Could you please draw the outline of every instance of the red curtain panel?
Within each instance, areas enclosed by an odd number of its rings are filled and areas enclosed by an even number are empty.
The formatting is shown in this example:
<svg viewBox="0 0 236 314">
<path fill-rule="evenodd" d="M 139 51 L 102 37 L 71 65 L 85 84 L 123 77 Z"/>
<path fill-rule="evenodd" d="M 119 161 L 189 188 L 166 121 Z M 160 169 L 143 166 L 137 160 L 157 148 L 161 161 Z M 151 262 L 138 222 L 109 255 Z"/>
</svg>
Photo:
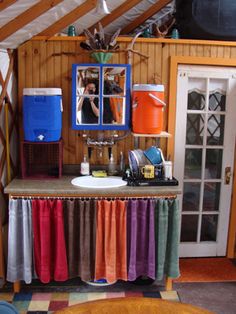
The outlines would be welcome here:
<svg viewBox="0 0 236 314">
<path fill-rule="evenodd" d="M 68 279 L 68 271 L 66 251 L 64 232 L 63 210 L 62 201 L 55 199 L 51 200 L 39 199 L 32 200 L 32 206 L 34 246 L 35 267 L 36 273 L 39 278 L 43 283 L 47 283 L 51 280 L 60 281 L 64 281 Z"/>
</svg>

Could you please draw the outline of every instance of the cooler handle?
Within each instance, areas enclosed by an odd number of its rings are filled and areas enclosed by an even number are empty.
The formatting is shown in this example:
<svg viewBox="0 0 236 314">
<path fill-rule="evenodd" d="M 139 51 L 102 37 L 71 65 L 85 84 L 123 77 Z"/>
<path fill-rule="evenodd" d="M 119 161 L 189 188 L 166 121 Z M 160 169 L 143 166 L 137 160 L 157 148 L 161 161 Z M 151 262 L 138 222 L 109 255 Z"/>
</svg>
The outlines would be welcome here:
<svg viewBox="0 0 236 314">
<path fill-rule="evenodd" d="M 166 103 L 164 102 L 160 99 L 154 95 L 150 93 L 148 95 L 159 102 L 164 106 L 166 106 Z"/>
</svg>

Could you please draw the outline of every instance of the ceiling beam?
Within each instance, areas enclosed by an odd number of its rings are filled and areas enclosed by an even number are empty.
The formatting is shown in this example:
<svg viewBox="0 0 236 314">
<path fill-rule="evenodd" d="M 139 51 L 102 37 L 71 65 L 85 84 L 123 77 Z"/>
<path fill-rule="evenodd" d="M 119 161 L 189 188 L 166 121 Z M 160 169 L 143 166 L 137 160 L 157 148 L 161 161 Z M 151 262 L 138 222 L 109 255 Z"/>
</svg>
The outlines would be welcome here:
<svg viewBox="0 0 236 314">
<path fill-rule="evenodd" d="M 172 1 L 173 0 L 159 0 L 158 2 L 154 4 L 147 10 L 137 18 L 128 25 L 121 30 L 121 34 L 127 34 L 129 33 L 140 25 L 144 23 L 147 19 L 151 17 L 158 12 L 164 7 Z"/>
<path fill-rule="evenodd" d="M 104 17 L 99 21 L 102 25 L 104 27 L 109 24 L 111 23 L 129 10 L 142 1 L 143 0 L 130 0 L 126 1 L 111 12 L 111 14 L 109 14 Z M 98 23 L 99 22 L 97 22 L 88 29 L 92 32 L 93 32 L 95 27 L 97 27 Z"/>
<path fill-rule="evenodd" d="M 0 2 L 0 11 L 4 10 L 5 9 L 10 6 L 16 2 L 18 1 L 16 0 L 3 0 L 1 1 Z"/>
<path fill-rule="evenodd" d="M 63 29 L 71 24 L 90 11 L 96 7 L 97 1 L 95 0 L 88 0 L 83 3 L 73 10 L 56 22 L 40 33 L 37 35 L 42 36 L 48 36 L 50 37 L 63 30 Z"/>
<path fill-rule="evenodd" d="M 28 9 L 11 21 L 0 28 L 0 41 L 2 41 L 6 38 L 8 37 L 27 24 L 33 21 L 33 20 L 61 2 L 64 0 L 43 0 Z"/>
</svg>

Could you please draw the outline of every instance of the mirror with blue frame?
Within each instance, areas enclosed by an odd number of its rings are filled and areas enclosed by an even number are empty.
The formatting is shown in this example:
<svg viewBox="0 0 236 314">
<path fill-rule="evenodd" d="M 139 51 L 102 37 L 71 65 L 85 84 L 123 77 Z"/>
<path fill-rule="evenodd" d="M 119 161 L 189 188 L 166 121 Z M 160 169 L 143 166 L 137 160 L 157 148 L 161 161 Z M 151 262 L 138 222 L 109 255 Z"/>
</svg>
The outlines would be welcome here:
<svg viewBox="0 0 236 314">
<path fill-rule="evenodd" d="M 81 130 L 125 130 L 129 129 L 130 119 L 130 65 L 124 64 L 72 64 L 72 129 Z"/>
</svg>

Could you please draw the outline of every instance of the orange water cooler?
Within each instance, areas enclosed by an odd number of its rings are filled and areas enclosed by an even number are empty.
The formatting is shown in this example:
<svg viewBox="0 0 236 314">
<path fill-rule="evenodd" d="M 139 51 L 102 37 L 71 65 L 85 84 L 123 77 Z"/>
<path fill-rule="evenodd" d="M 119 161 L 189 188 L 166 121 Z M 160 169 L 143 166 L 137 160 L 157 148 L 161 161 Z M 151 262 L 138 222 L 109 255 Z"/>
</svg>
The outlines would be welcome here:
<svg viewBox="0 0 236 314">
<path fill-rule="evenodd" d="M 132 101 L 132 130 L 134 133 L 145 134 L 158 134 L 162 132 L 163 128 L 163 117 L 165 104 L 164 101 L 164 85 L 148 84 L 133 84 Z"/>
</svg>

